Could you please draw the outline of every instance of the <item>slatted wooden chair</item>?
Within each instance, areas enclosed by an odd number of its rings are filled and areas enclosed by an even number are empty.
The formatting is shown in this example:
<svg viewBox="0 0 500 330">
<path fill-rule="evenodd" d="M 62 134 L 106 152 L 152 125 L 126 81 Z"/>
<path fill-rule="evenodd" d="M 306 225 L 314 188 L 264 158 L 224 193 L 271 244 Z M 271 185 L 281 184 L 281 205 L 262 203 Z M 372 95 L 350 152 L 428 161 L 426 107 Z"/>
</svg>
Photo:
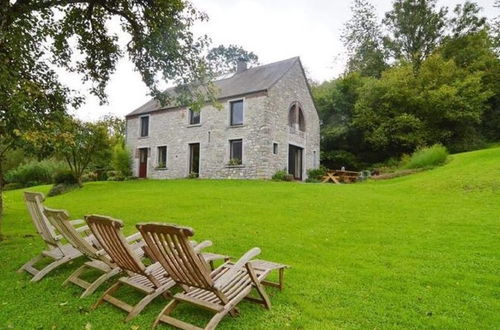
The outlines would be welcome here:
<svg viewBox="0 0 500 330">
<path fill-rule="evenodd" d="M 272 307 L 262 283 L 268 274 L 273 270 L 286 268 L 287 266 L 270 262 L 256 261 L 251 260 L 260 253 L 260 248 L 254 248 L 250 250 L 235 263 L 227 262 L 213 271 L 209 269 L 200 256 L 189 244 L 188 238 L 195 234 L 191 228 L 165 224 L 146 223 L 136 225 L 155 258 L 159 261 L 174 281 L 184 289 L 183 293 L 176 294 L 171 302 L 167 304 L 154 323 L 155 328 L 161 321 L 173 326 L 184 329 L 202 329 L 193 325 L 170 316 L 172 312 L 180 302 L 186 302 L 216 313 L 203 329 L 214 329 L 226 314 L 237 316 L 239 312 L 236 306 L 241 300 L 245 298 L 263 305 L 268 309 Z M 254 287 L 260 297 L 256 298 L 248 296 Z M 279 276 L 281 282 L 283 277 Z M 281 288 L 282 283 L 278 283 Z"/>
<path fill-rule="evenodd" d="M 91 295 L 99 286 L 114 276 L 122 272 L 122 269 L 116 265 L 106 253 L 96 242 L 91 242 L 83 236 L 71 225 L 67 211 L 63 210 L 57 210 L 44 207 L 44 213 L 47 218 L 68 242 L 75 248 L 85 255 L 89 260 L 72 273 L 63 284 L 73 283 L 84 289 L 81 298 Z M 140 232 L 125 238 L 127 243 L 131 245 L 132 250 L 141 258 L 144 254 L 142 247 L 144 246 Z M 102 274 L 91 282 L 84 280 L 81 276 L 93 271 L 97 271 Z"/>
<path fill-rule="evenodd" d="M 32 282 L 39 281 L 50 272 L 60 266 L 76 258 L 82 256 L 82 253 L 76 249 L 70 244 L 66 244 L 62 242 L 62 236 L 58 234 L 53 226 L 48 221 L 43 212 L 43 201 L 46 199 L 42 193 L 34 192 L 24 192 L 25 202 L 36 230 L 46 244 L 46 249 L 22 266 L 18 271 L 20 273 L 25 271 L 33 275 Z M 34 268 L 37 263 L 46 258 L 54 260 L 41 269 Z M 83 226 L 74 229 L 80 233 L 89 233 L 87 226 Z M 73 226 L 84 224 L 84 220 L 74 220 L 69 222 Z"/>
<path fill-rule="evenodd" d="M 162 294 L 166 299 L 171 297 L 170 289 L 176 284 L 165 271 L 161 264 L 156 262 L 149 266 L 145 266 L 138 255 L 134 252 L 126 240 L 122 233 L 122 229 L 123 225 L 122 221 L 99 215 L 91 215 L 84 218 L 102 247 L 107 253 L 113 262 L 126 272 L 128 276 L 121 277 L 116 283 L 111 286 L 95 304 L 92 308 L 96 308 L 105 301 L 106 301 L 128 312 L 128 315 L 125 320 L 126 322 L 132 319 L 140 313 L 152 300 Z M 138 302 L 134 307 L 121 300 L 112 295 L 123 285 L 130 287 L 145 294 L 145 297 Z M 229 257 L 221 255 L 211 254 L 207 254 L 206 264 L 212 260 L 221 259 L 227 260 Z M 196 246 L 197 251 L 211 245 L 211 242 L 205 241 Z"/>
</svg>

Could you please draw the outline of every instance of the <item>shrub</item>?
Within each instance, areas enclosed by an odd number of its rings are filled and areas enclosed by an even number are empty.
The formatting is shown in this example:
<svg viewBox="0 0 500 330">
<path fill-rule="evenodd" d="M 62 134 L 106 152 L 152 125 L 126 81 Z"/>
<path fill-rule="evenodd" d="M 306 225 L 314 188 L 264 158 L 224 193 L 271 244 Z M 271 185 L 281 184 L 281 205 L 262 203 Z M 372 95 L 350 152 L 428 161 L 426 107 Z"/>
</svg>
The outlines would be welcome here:
<svg viewBox="0 0 500 330">
<path fill-rule="evenodd" d="M 59 183 L 61 184 L 55 184 L 48 193 L 47 196 L 50 197 L 51 197 L 63 194 L 72 190 L 79 188 L 78 184 L 65 184 Z"/>
<path fill-rule="evenodd" d="M 321 181 L 324 175 L 325 177 L 326 173 L 326 169 L 324 166 L 320 166 L 320 167 L 315 169 L 311 169 L 307 170 L 307 173 L 308 179 L 312 180 Z M 306 182 L 314 182 L 312 181 L 307 181 L 306 179 Z"/>
<path fill-rule="evenodd" d="M 76 179 L 71 171 L 67 170 L 57 172 L 54 176 L 54 180 L 53 178 L 55 184 L 65 184 L 69 185 L 78 183 L 77 179 Z"/>
<path fill-rule="evenodd" d="M 20 183 L 25 187 L 33 185 L 53 183 L 53 177 L 54 173 L 65 170 L 67 170 L 67 166 L 64 162 L 52 160 L 37 161 L 32 161 L 7 172 L 5 178 L 7 183 Z"/>
<path fill-rule="evenodd" d="M 191 172 L 193 173 L 191 173 L 186 177 L 189 179 L 195 179 L 199 177 L 199 174 L 197 173 Z"/>
<path fill-rule="evenodd" d="M 321 183 L 322 181 L 322 180 L 314 178 L 309 178 L 309 177 L 304 181 L 307 183 Z"/>
<path fill-rule="evenodd" d="M 272 180 L 277 181 L 293 181 L 293 175 L 292 175 L 288 173 L 284 170 L 279 170 L 272 176 Z"/>
<path fill-rule="evenodd" d="M 86 172 L 82 177 L 82 181 L 84 182 L 97 181 L 99 177 L 97 172 Z"/>
<path fill-rule="evenodd" d="M 445 163 L 447 159 L 448 155 L 448 151 L 443 145 L 439 144 L 435 144 L 434 146 L 421 148 L 416 150 L 402 167 L 406 169 L 411 169 L 431 167 L 441 165 Z"/>
<path fill-rule="evenodd" d="M 4 184 L 3 189 L 4 191 L 11 190 L 19 189 L 23 188 L 23 185 L 19 183 L 9 183 L 5 185 Z"/>
<path fill-rule="evenodd" d="M 128 148 L 124 147 L 119 143 L 113 148 L 112 161 L 111 161 L 113 169 L 118 172 L 120 172 L 123 177 L 131 176 L 132 174 L 131 168 L 132 164 L 132 158 L 130 152 Z"/>
</svg>

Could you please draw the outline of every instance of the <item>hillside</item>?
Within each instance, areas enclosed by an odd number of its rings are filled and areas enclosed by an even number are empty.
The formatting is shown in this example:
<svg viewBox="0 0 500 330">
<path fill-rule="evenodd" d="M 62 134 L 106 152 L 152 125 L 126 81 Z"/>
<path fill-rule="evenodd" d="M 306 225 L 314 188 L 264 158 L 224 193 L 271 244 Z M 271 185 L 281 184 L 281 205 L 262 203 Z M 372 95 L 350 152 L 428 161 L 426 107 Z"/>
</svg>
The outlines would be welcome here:
<svg viewBox="0 0 500 330">
<path fill-rule="evenodd" d="M 273 306 L 269 312 L 252 303 L 241 303 L 241 316 L 235 319 L 227 318 L 221 322 L 220 329 L 327 328 L 493 328 L 500 323 L 500 146 L 478 151 L 453 155 L 449 163 L 436 169 L 396 179 L 350 185 L 305 184 L 252 181 L 187 180 L 108 182 L 88 183 L 83 189 L 46 200 L 47 205 L 68 210 L 75 219 L 90 213 L 106 214 L 125 221 L 127 234 L 134 232 L 134 223 L 146 221 L 165 221 L 194 227 L 197 241 L 209 239 L 215 243 L 211 250 L 238 257 L 255 245 L 262 249 L 261 258 L 286 263 L 293 267 L 285 273 L 285 291 L 269 290 Z M 36 235 L 22 201 L 22 191 L 6 192 L 5 234 L 9 237 L 0 246 L 0 328 L 83 328 L 89 323 L 96 329 L 112 326 L 129 330 L 133 324 L 147 329 L 167 301 L 158 299 L 130 324 L 122 324 L 124 313 L 106 304 L 92 312 L 89 307 L 103 290 L 86 299 L 78 299 L 80 289 L 72 286 L 62 288 L 61 284 L 82 260 L 54 272 L 39 283 L 30 283 L 27 274 L 16 274 L 15 270 L 42 249 L 42 242 Z M 182 311 L 188 319 L 208 320 L 208 315 L 187 307 Z M 48 192 L 48 185 L 30 190 Z"/>
</svg>

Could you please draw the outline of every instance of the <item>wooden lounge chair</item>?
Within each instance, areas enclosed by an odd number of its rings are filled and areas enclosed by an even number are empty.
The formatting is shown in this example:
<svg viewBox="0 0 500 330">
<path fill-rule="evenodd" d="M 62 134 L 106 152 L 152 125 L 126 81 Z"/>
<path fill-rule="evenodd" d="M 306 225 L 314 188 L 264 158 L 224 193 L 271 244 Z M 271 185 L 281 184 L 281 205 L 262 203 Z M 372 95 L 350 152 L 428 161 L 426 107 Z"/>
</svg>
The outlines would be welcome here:
<svg viewBox="0 0 500 330">
<path fill-rule="evenodd" d="M 122 277 L 106 291 L 93 307 L 95 309 L 101 304 L 106 301 L 128 312 L 125 322 L 129 321 L 139 314 L 152 300 L 161 295 L 167 298 L 171 297 L 170 289 L 176 284 L 168 275 L 160 264 L 156 262 L 146 267 L 138 255 L 134 252 L 126 240 L 122 233 L 122 229 L 123 225 L 122 221 L 113 219 L 109 217 L 97 215 L 91 215 L 84 218 L 100 244 L 110 257 L 128 276 Z M 138 302 L 134 307 L 121 300 L 112 295 L 123 285 L 128 286 L 145 294 L 145 297 Z M 216 259 L 223 259 L 227 260 L 230 257 L 214 254 L 208 254 L 206 262 Z M 205 241 L 196 246 L 197 252 L 203 248 L 211 245 L 211 242 Z"/>
<path fill-rule="evenodd" d="M 154 256 L 167 271 L 173 280 L 183 288 L 185 292 L 176 294 L 171 302 L 167 304 L 154 323 L 155 328 L 159 322 L 164 322 L 172 326 L 184 329 L 202 329 L 193 325 L 169 316 L 180 302 L 186 302 L 215 313 L 204 329 L 214 329 L 226 314 L 237 316 L 239 312 L 236 306 L 241 300 L 245 298 L 263 305 L 268 309 L 272 307 L 262 283 L 268 274 L 275 269 L 283 270 L 287 266 L 270 262 L 251 260 L 260 253 L 260 248 L 252 248 L 236 263 L 227 262 L 213 271 L 209 269 L 200 256 L 189 244 L 188 238 L 194 235 L 192 228 L 163 224 L 146 223 L 136 225 Z M 260 297 L 256 298 L 248 296 L 254 287 Z M 280 283 L 275 285 L 282 288 L 283 276 L 280 270 Z"/>
<path fill-rule="evenodd" d="M 98 244 L 92 244 L 79 233 L 70 223 L 68 213 L 64 210 L 56 210 L 45 207 L 43 212 L 47 218 L 69 243 L 83 254 L 90 260 L 86 262 L 72 273 L 63 284 L 74 283 L 85 290 L 80 297 L 82 298 L 90 295 L 103 283 L 114 276 L 122 272 L 122 268 L 118 267 Z M 132 250 L 141 258 L 144 254 L 142 247 L 144 246 L 140 232 L 126 238 L 127 243 L 131 245 Z M 93 281 L 89 282 L 79 277 L 94 270 L 103 273 Z"/>
<path fill-rule="evenodd" d="M 17 272 L 25 271 L 33 275 L 32 282 L 38 281 L 51 271 L 64 264 L 83 255 L 70 244 L 65 244 L 61 241 L 63 237 L 56 232 L 54 227 L 49 222 L 43 213 L 43 201 L 46 199 L 42 193 L 34 192 L 24 192 L 24 196 L 27 208 L 31 216 L 32 221 L 38 233 L 46 244 L 47 248 L 38 255 L 22 266 Z M 45 258 L 54 260 L 40 270 L 34 267 L 39 261 Z M 80 233 L 90 233 L 86 225 L 74 229 Z M 73 226 L 84 224 L 84 220 L 74 220 L 69 222 Z"/>
</svg>

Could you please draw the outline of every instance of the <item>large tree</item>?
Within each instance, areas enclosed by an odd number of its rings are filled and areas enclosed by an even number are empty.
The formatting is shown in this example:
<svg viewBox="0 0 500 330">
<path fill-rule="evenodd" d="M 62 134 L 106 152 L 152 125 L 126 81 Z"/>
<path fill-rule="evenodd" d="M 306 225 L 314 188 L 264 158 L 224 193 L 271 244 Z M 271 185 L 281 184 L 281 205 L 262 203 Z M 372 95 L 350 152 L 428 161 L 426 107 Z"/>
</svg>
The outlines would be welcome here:
<svg viewBox="0 0 500 330">
<path fill-rule="evenodd" d="M 43 129 L 51 121 L 56 121 L 64 115 L 68 107 L 78 107 L 83 99 L 64 85 L 53 68 L 58 67 L 80 74 L 83 81 L 87 83 L 91 94 L 96 95 L 102 102 L 106 101 L 105 88 L 119 58 L 127 54 L 154 96 L 165 102 L 165 94 L 160 92 L 159 79 L 185 84 L 193 81 L 202 82 L 206 79 L 203 69 L 205 65 L 201 54 L 207 42 L 206 38 L 196 39 L 190 29 L 195 21 L 207 19 L 205 15 L 199 12 L 186 0 L 75 0 L 0 0 L 0 162 L 7 152 L 23 141 L 23 137 L 30 132 Z M 112 28 L 117 22 L 129 41 L 123 49 L 119 46 L 117 32 Z M 0 167 L 0 231 L 3 212 L 2 194 L 3 172 Z M 186 93 L 199 94 L 201 89 L 186 89 Z"/>
<path fill-rule="evenodd" d="M 446 24 L 447 7 L 436 8 L 436 0 L 395 0 L 391 11 L 387 12 L 383 21 L 385 26 L 389 33 L 385 38 L 386 47 L 391 50 L 393 57 L 399 60 L 407 61 L 413 64 L 414 69 L 418 69 L 422 61 L 429 56 L 438 45 L 444 33 L 444 29 Z"/>
<path fill-rule="evenodd" d="M 385 57 L 385 52 L 383 48 L 381 28 L 376 15 L 374 6 L 366 0 L 354 0 L 351 7 L 352 15 L 351 19 L 345 23 L 341 38 L 347 51 L 348 58 L 347 65 L 347 72 L 358 72 L 365 76 L 379 77 L 381 73 L 386 67 Z"/>
<path fill-rule="evenodd" d="M 242 61 L 247 63 L 249 66 L 256 65 L 260 62 L 259 61 L 258 57 L 255 53 L 246 50 L 240 46 L 234 45 L 224 46 L 226 45 L 220 45 L 210 49 L 206 57 L 208 63 L 214 75 L 219 75 L 236 71 L 238 62 Z"/>
</svg>

